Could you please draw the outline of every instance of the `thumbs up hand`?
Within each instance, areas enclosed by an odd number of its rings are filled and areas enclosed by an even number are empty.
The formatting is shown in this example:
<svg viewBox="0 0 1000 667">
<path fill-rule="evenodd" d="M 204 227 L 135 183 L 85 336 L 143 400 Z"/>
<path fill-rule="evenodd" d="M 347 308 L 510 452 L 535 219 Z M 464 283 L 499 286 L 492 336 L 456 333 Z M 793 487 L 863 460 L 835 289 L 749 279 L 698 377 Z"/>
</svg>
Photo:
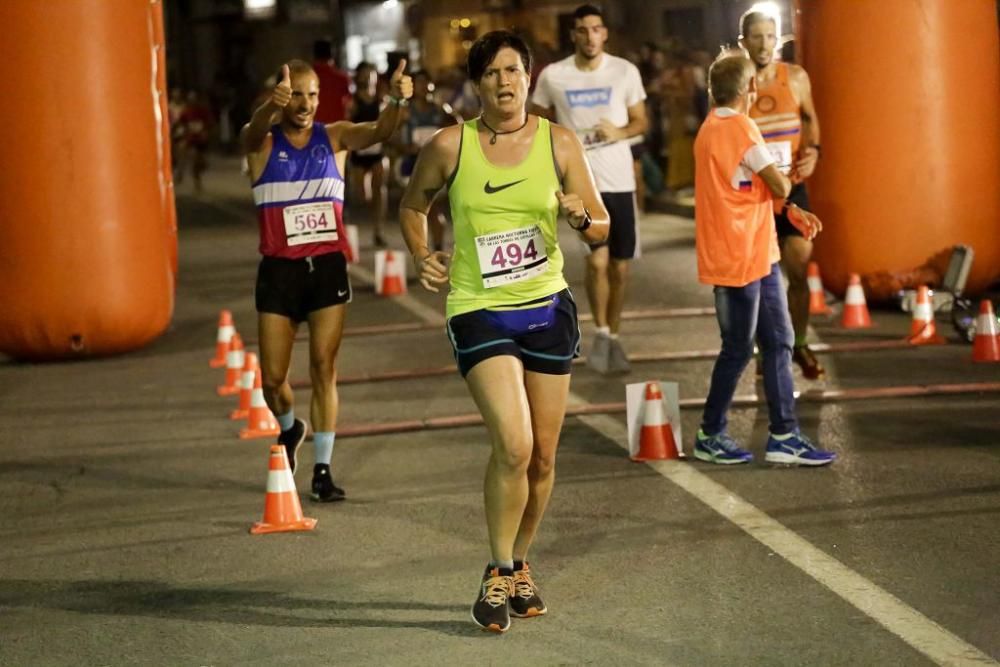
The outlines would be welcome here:
<svg viewBox="0 0 1000 667">
<path fill-rule="evenodd" d="M 284 108 L 290 102 L 291 98 L 290 72 L 287 64 L 282 66 L 281 74 L 281 78 L 278 82 L 272 94 L 271 99 L 272 104 L 279 108 Z"/>
<path fill-rule="evenodd" d="M 398 100 L 410 99 L 413 94 L 413 87 L 412 78 L 404 73 L 407 63 L 407 59 L 401 59 L 395 70 L 390 77 L 390 95 Z"/>
</svg>

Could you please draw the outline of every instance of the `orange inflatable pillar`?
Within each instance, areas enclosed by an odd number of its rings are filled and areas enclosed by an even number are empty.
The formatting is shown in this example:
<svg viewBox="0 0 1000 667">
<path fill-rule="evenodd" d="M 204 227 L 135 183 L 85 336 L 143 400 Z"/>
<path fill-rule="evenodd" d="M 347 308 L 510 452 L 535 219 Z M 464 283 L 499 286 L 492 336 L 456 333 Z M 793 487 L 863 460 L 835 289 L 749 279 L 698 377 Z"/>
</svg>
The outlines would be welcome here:
<svg viewBox="0 0 1000 667">
<path fill-rule="evenodd" d="M 975 261 L 966 286 L 969 293 L 979 292 L 1000 275 L 1000 49 L 994 0 L 880 0 L 876 2 L 833 0 L 797 0 L 798 58 L 809 74 L 821 132 L 822 157 L 809 183 L 811 203 L 825 226 L 815 245 L 815 257 L 823 267 L 827 287 L 843 294 L 850 272 L 909 271 L 942 249 L 961 243 L 974 247 Z"/>
<path fill-rule="evenodd" d="M 0 5 L 0 25 L 4 26 L 4 56 L 0 61 L 0 76 L 8 90 L 17 90 L 16 103 L 6 118 L 0 169 L 0 352 L 17 358 L 43 360 L 122 353 L 144 345 L 165 331 L 173 310 L 172 276 L 162 196 L 156 68 L 149 0 L 38 2 L 34 0 L 4 0 Z"/>
</svg>

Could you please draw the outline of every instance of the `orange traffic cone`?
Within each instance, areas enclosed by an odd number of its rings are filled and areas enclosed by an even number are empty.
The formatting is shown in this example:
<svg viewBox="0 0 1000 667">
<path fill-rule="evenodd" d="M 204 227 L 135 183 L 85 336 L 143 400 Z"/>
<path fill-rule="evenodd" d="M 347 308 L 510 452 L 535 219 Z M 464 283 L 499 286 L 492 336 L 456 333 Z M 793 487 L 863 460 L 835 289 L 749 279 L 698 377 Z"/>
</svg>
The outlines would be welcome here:
<svg viewBox="0 0 1000 667">
<path fill-rule="evenodd" d="M 849 278 L 849 283 L 845 297 L 842 320 L 842 327 L 847 328 L 866 328 L 872 326 L 863 288 L 858 274 L 852 273 Z"/>
<path fill-rule="evenodd" d="M 259 367 L 257 355 L 251 352 L 245 355 L 245 362 L 242 371 L 240 384 L 239 403 L 238 407 L 230 413 L 230 420 L 247 419 L 249 416 L 249 412 L 254 384 L 255 373 Z"/>
<path fill-rule="evenodd" d="M 913 345 L 943 344 L 947 341 L 937 333 L 934 313 L 930 298 L 928 286 L 922 285 L 918 287 L 916 304 L 914 308 L 910 334 L 907 340 Z"/>
<path fill-rule="evenodd" d="M 390 250 L 377 252 L 376 259 L 376 274 L 381 276 L 376 283 L 376 293 L 386 297 L 397 296 L 406 293 L 405 265 L 403 256 Z M 381 264 L 381 271 L 377 270 Z"/>
<path fill-rule="evenodd" d="M 680 458 L 674 438 L 673 431 L 664 411 L 662 390 L 657 382 L 647 382 L 645 392 L 645 400 L 643 410 L 643 424 L 640 431 L 638 452 L 630 458 L 635 461 L 673 459 Z"/>
<path fill-rule="evenodd" d="M 267 405 L 264 399 L 262 388 L 261 372 L 259 366 L 254 373 L 253 387 L 247 420 L 247 426 L 241 430 L 239 435 L 241 439 L 251 439 L 275 436 L 280 433 L 280 427 Z"/>
<path fill-rule="evenodd" d="M 983 299 L 980 304 L 980 311 L 976 323 L 976 333 L 973 348 L 973 362 L 1000 362 L 1000 337 L 998 333 L 997 320 L 993 310 L 992 303 L 989 299 Z"/>
<path fill-rule="evenodd" d="M 280 445 L 271 445 L 264 514 L 262 521 L 254 523 L 250 529 L 250 534 L 264 534 L 268 533 L 312 530 L 317 523 L 317 519 L 304 517 L 284 447 Z"/>
<path fill-rule="evenodd" d="M 230 342 L 230 349 L 227 355 L 226 375 L 223 384 L 217 387 L 217 394 L 221 396 L 234 395 L 239 393 L 240 389 L 240 382 L 242 371 L 245 361 L 245 355 L 244 346 L 241 338 L 238 333 L 234 333 Z"/>
<path fill-rule="evenodd" d="M 231 312 L 228 310 L 221 310 L 218 325 L 215 357 L 210 360 L 209 365 L 213 368 L 220 368 L 226 366 L 227 362 L 227 356 L 231 339 L 235 331 L 233 324 Z"/>
<path fill-rule="evenodd" d="M 807 269 L 807 281 L 810 295 L 809 310 L 809 315 L 830 315 L 832 311 L 826 302 L 825 293 L 822 282 L 819 267 L 816 262 L 809 262 Z"/>
</svg>

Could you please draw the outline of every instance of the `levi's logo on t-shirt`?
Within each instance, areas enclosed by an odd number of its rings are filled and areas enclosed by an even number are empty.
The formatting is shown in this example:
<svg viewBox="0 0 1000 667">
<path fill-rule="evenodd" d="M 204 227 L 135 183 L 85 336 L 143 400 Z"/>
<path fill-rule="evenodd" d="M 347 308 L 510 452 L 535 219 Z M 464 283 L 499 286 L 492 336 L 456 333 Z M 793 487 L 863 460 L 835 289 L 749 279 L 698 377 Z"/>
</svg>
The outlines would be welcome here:
<svg viewBox="0 0 1000 667">
<path fill-rule="evenodd" d="M 612 87 L 605 87 L 603 88 L 598 88 L 574 90 L 567 90 L 566 93 L 567 100 L 571 108 L 578 107 L 586 107 L 605 106 L 610 104 L 612 91 Z"/>
</svg>

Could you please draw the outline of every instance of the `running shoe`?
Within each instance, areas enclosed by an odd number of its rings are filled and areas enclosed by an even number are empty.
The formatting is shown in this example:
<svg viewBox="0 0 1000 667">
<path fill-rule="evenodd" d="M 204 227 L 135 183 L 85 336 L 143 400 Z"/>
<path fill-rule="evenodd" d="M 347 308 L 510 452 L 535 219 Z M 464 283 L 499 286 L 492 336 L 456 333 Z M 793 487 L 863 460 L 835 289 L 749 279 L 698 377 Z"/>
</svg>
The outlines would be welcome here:
<svg viewBox="0 0 1000 667">
<path fill-rule="evenodd" d="M 529 564 L 524 562 L 522 569 L 515 569 L 513 575 L 513 586 L 514 592 L 510 599 L 510 612 L 514 617 L 527 618 L 545 614 L 547 609 L 539 594 L 538 589 L 532 578 Z"/>
<path fill-rule="evenodd" d="M 814 354 L 806 344 L 802 346 L 797 346 L 793 348 L 792 360 L 800 366 L 804 378 L 810 380 L 815 380 L 822 379 L 825 375 L 825 369 L 816 358 Z"/>
<path fill-rule="evenodd" d="M 315 464 L 311 489 L 311 499 L 316 502 L 331 502 L 344 500 L 346 496 L 344 490 L 337 486 L 332 479 L 329 464 Z"/>
<path fill-rule="evenodd" d="M 285 447 L 287 457 L 292 474 L 294 475 L 297 467 L 297 449 L 305 439 L 307 432 L 307 426 L 305 421 L 299 418 L 295 418 L 293 426 L 286 431 L 282 431 L 277 438 L 278 443 Z"/>
<path fill-rule="evenodd" d="M 608 373 L 625 374 L 630 373 L 630 365 L 627 356 L 619 339 L 610 339 L 608 359 Z"/>
<path fill-rule="evenodd" d="M 512 571 L 488 566 L 483 576 L 481 586 L 475 602 L 472 608 L 472 617 L 475 623 L 485 630 L 501 633 L 506 631 L 510 625 L 510 619 L 509 600 L 514 592 Z"/>
<path fill-rule="evenodd" d="M 594 339 L 593 343 L 587 357 L 587 364 L 595 371 L 601 374 L 608 374 L 611 348 L 611 338 L 607 335 L 601 334 L 597 334 Z"/>
<path fill-rule="evenodd" d="M 700 432 L 696 437 L 694 447 L 694 456 L 701 461 L 725 465 L 749 463 L 753 459 L 753 455 L 739 446 L 737 442 L 723 432 L 713 436 L 703 436 Z"/>
<path fill-rule="evenodd" d="M 799 433 L 795 433 L 789 438 L 780 441 L 769 435 L 766 447 L 765 461 L 769 463 L 808 466 L 820 466 L 832 463 L 837 457 L 834 452 L 819 449 L 807 438 Z"/>
</svg>

